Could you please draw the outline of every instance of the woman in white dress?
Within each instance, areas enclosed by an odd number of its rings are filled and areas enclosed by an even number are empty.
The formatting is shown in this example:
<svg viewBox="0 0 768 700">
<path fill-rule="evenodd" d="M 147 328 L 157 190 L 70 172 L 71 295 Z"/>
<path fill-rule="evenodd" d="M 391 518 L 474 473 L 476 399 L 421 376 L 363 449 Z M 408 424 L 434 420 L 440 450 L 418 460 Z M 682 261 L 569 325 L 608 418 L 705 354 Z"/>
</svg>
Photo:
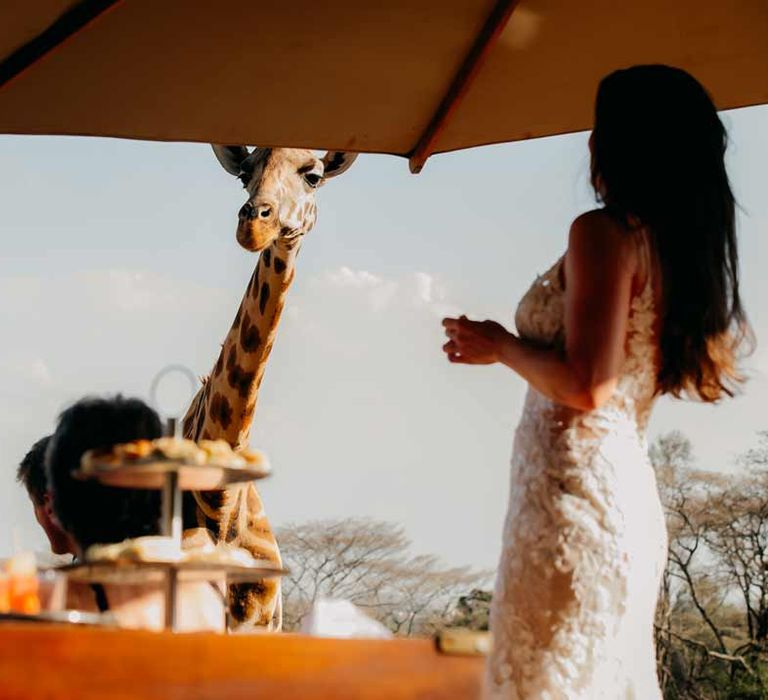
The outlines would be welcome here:
<svg viewBox="0 0 768 700">
<path fill-rule="evenodd" d="M 592 183 L 603 208 L 582 215 L 572 223 L 566 254 L 534 282 L 516 310 L 517 336 L 493 321 L 443 320 L 448 340 L 443 349 L 451 362 L 473 364 L 503 363 L 526 379 L 530 386 L 514 442 L 510 497 L 491 618 L 494 646 L 486 674 L 486 697 L 513 700 L 661 699 L 655 668 L 653 617 L 667 543 L 664 518 L 647 452 L 645 430 L 655 398 L 663 393 L 713 402 L 732 393 L 740 379 L 735 367 L 738 346 L 748 330 L 739 295 L 734 203 L 724 163 L 726 134 L 706 90 L 686 72 L 664 66 L 640 66 L 612 73 L 599 85 L 591 140 Z"/>
</svg>

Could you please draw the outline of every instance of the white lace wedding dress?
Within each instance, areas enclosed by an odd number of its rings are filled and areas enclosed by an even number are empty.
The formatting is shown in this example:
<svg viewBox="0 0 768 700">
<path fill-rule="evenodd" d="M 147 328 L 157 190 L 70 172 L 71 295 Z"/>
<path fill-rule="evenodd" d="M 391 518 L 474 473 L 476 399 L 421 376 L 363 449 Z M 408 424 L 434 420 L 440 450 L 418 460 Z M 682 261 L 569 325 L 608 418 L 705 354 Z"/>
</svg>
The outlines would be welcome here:
<svg viewBox="0 0 768 700">
<path fill-rule="evenodd" d="M 656 674 L 653 637 L 653 616 L 667 545 L 665 522 L 647 449 L 645 430 L 655 393 L 654 296 L 646 237 L 638 233 L 647 277 L 642 291 L 633 296 L 629 320 L 625 359 L 616 393 L 607 404 L 587 413 L 559 406 L 530 387 L 514 443 L 510 498 L 491 617 L 495 646 L 486 671 L 485 697 L 509 700 L 661 700 Z M 561 274 L 562 259 L 533 283 L 517 309 L 516 322 L 520 336 L 549 344 L 564 343 L 564 289 Z"/>
</svg>

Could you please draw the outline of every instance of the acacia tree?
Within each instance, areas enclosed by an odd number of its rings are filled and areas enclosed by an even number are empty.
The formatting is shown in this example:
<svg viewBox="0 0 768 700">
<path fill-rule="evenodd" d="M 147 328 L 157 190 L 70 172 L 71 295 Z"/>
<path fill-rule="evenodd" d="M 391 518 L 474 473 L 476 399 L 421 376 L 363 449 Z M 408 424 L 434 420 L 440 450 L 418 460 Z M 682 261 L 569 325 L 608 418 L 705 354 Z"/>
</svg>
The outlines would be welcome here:
<svg viewBox="0 0 768 700">
<path fill-rule="evenodd" d="M 461 593 L 487 582 L 488 573 L 474 571 L 467 567 L 444 567 L 436 557 L 410 554 L 410 542 L 401 527 L 390 523 L 358 518 L 323 520 L 291 525 L 279 529 L 278 536 L 282 554 L 291 573 L 283 579 L 284 611 L 284 626 L 289 630 L 298 628 L 317 600 L 322 597 L 346 599 L 356 605 L 400 635 L 427 634 L 446 624 Z"/>
<path fill-rule="evenodd" d="M 687 599 L 713 637 L 718 651 L 725 653 L 726 647 L 722 633 L 710 614 L 712 590 L 722 590 L 713 576 L 711 555 L 707 550 L 707 536 L 711 525 L 710 512 L 712 501 L 717 499 L 723 484 L 721 475 L 696 470 L 693 466 L 692 448 L 690 442 L 682 433 L 675 431 L 660 437 L 650 450 L 651 459 L 656 471 L 660 494 L 666 515 L 668 535 L 668 563 L 663 575 L 662 590 L 663 596 L 657 612 L 663 616 L 667 629 L 671 614 Z"/>
<path fill-rule="evenodd" d="M 390 597 L 390 604 L 386 606 L 382 621 L 397 634 L 408 636 L 415 634 L 431 634 L 445 626 L 450 622 L 461 593 L 484 582 L 486 575 L 471 571 L 468 567 L 444 568 L 435 557 L 422 555 L 412 558 L 390 583 L 387 593 Z"/>
<path fill-rule="evenodd" d="M 711 503 L 707 535 L 709 548 L 716 554 L 724 575 L 732 587 L 739 591 L 742 600 L 748 639 L 741 651 L 756 650 L 768 651 L 768 433 L 761 433 L 759 446 L 748 451 L 740 461 L 746 472 L 731 479 L 729 484 L 720 491 L 717 501 Z"/>
<path fill-rule="evenodd" d="M 680 432 L 673 432 L 659 438 L 651 447 L 650 456 L 656 472 L 660 495 L 665 511 L 669 539 L 667 563 L 663 572 L 655 624 L 657 659 L 660 682 L 666 698 L 698 697 L 692 690 L 700 686 L 706 659 L 695 645 L 701 631 L 695 623 L 698 615 L 713 632 L 716 640 L 720 632 L 710 619 L 700 593 L 701 573 L 699 566 L 705 544 L 699 516 L 702 510 L 703 499 L 694 479 L 690 478 L 693 460 L 690 442 Z"/>
<path fill-rule="evenodd" d="M 748 650 L 753 647 L 744 644 L 746 636 L 751 640 L 765 618 L 768 591 L 764 558 L 767 519 L 768 478 L 760 477 L 753 468 L 749 474 L 733 476 L 694 469 L 690 443 L 681 433 L 671 433 L 660 438 L 650 449 L 666 514 L 669 537 L 668 560 L 662 583 L 656 622 L 656 635 L 659 672 L 666 698 L 762 698 L 764 691 L 760 668 L 766 660 Z M 738 608 L 734 594 L 739 591 L 744 599 L 745 624 L 738 624 Z"/>
</svg>

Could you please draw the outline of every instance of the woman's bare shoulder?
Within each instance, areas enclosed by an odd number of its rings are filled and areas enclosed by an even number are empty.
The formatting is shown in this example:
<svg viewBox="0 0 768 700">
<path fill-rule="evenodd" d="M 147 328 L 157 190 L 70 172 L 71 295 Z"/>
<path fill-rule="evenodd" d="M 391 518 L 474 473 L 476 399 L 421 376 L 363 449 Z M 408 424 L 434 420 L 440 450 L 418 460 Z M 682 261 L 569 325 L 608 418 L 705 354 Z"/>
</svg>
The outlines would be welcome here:
<svg viewBox="0 0 768 700">
<path fill-rule="evenodd" d="M 581 258 L 585 257 L 597 264 L 604 264 L 609 262 L 618 263 L 633 269 L 636 262 L 636 247 L 633 243 L 630 229 L 613 216 L 603 209 L 597 209 L 582 214 L 574 220 L 570 228 L 568 251 L 571 257 Z"/>
</svg>

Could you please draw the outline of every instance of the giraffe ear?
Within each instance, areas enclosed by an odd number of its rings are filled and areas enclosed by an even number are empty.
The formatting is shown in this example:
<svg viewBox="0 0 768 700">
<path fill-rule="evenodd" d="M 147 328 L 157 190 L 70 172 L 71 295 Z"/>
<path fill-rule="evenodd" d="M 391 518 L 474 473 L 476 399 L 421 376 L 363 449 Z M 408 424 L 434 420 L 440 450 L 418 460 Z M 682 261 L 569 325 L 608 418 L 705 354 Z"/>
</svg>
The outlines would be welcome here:
<svg viewBox="0 0 768 700">
<path fill-rule="evenodd" d="M 322 160 L 324 164 L 324 178 L 327 179 L 341 174 L 349 168 L 357 157 L 357 153 L 338 151 L 330 151 L 325 154 Z"/>
<path fill-rule="evenodd" d="M 249 152 L 245 146 L 233 146 L 219 145 L 211 144 L 217 159 L 227 172 L 237 177 L 247 186 L 253 173 L 254 153 Z"/>
</svg>

